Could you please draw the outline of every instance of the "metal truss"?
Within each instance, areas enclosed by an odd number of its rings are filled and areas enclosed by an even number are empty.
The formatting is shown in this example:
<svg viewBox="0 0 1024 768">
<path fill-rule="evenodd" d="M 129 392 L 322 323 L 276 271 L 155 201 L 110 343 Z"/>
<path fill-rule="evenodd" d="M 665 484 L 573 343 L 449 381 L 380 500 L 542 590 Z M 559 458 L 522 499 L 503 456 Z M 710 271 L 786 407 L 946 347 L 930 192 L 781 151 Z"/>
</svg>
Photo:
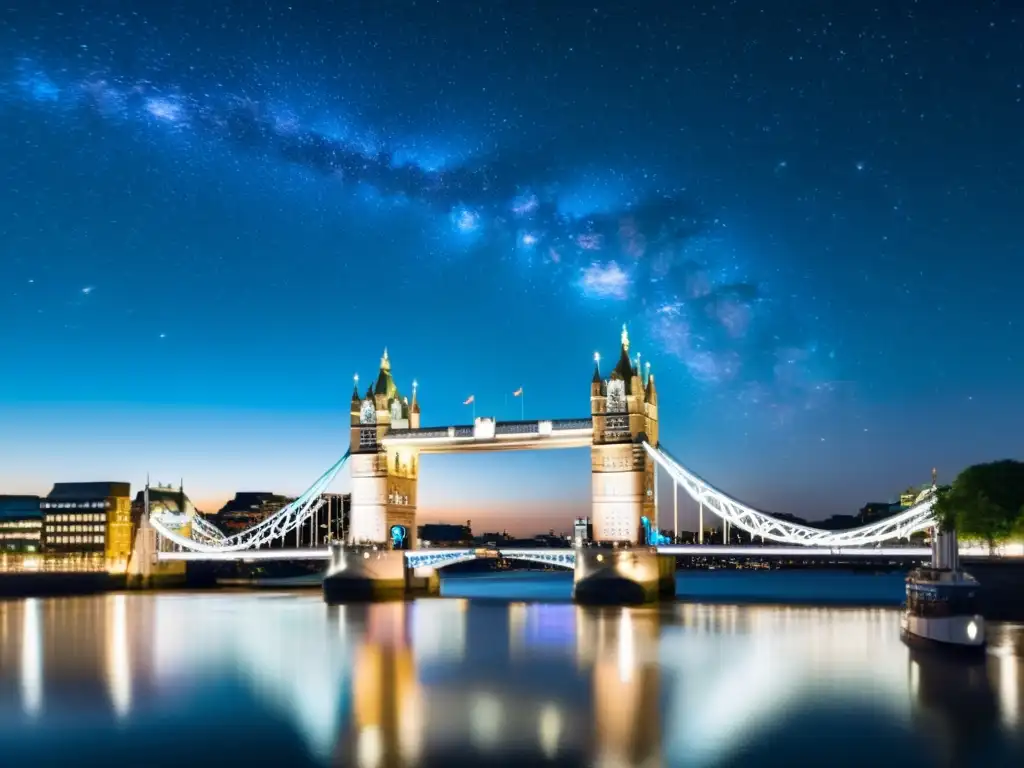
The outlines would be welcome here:
<svg viewBox="0 0 1024 768">
<path fill-rule="evenodd" d="M 349 451 L 298 498 L 260 523 L 252 527 L 231 536 L 225 536 L 218 531 L 219 538 L 210 532 L 216 528 L 204 521 L 197 526 L 195 522 L 199 516 L 189 518 L 183 515 L 174 515 L 173 518 L 184 518 L 183 521 L 167 519 L 169 515 L 151 511 L 150 522 L 160 536 L 188 551 L 212 553 L 253 550 L 294 530 L 305 522 L 326 501 L 321 497 L 349 458 Z M 192 523 L 188 537 L 181 532 L 186 523 Z"/>
<path fill-rule="evenodd" d="M 426 567 L 440 568 L 457 563 L 471 561 L 477 558 L 476 549 L 461 549 L 459 550 L 432 550 L 406 551 L 405 555 L 408 566 L 413 568 Z"/>
<path fill-rule="evenodd" d="M 681 466 L 662 449 L 643 443 L 647 452 L 690 497 L 731 524 L 755 536 L 782 543 L 822 547 L 859 546 L 870 545 L 893 539 L 906 537 L 915 532 L 932 527 L 935 521 L 932 511 L 934 497 L 932 493 L 908 509 L 879 522 L 856 528 L 836 531 L 828 531 L 781 520 L 742 504 L 715 488 Z"/>
<path fill-rule="evenodd" d="M 429 550 L 407 551 L 405 555 L 408 565 L 413 568 L 422 567 L 442 568 L 448 565 L 477 559 L 479 552 L 475 549 Z M 494 553 L 506 559 L 514 559 L 558 566 L 571 569 L 575 567 L 575 552 L 570 549 L 502 549 Z"/>
<path fill-rule="evenodd" d="M 507 559 L 514 559 L 538 563 L 546 565 L 552 565 L 570 569 L 574 569 L 576 560 L 575 551 L 571 549 L 500 549 L 501 556 Z"/>
<path fill-rule="evenodd" d="M 223 533 L 192 510 L 192 514 L 170 509 L 162 499 L 151 502 L 150 509 L 150 521 L 158 520 L 162 527 L 172 531 L 179 536 L 210 545 L 217 545 L 226 538 Z M 191 529 L 188 534 L 182 533 L 190 525 Z"/>
<path fill-rule="evenodd" d="M 226 537 L 224 533 L 203 518 L 200 514 L 196 513 L 189 519 L 193 529 L 192 537 L 201 540 L 205 540 L 211 543 L 219 543 L 225 540 Z"/>
</svg>

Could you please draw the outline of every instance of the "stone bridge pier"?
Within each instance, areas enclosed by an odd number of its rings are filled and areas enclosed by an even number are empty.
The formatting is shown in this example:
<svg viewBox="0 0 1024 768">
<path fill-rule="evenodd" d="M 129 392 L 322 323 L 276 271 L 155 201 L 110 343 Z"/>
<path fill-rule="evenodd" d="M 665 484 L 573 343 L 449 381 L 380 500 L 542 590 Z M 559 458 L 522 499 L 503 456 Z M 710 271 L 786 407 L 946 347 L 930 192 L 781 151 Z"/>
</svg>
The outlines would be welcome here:
<svg viewBox="0 0 1024 768">
<path fill-rule="evenodd" d="M 582 547 L 577 549 L 575 554 L 573 595 L 574 601 L 581 604 L 602 605 L 633 605 L 655 602 L 661 599 L 674 599 L 676 593 L 675 574 L 676 567 L 675 556 L 660 554 L 653 548 L 642 547 L 626 548 Z"/>
<path fill-rule="evenodd" d="M 437 596 L 440 592 L 440 579 L 437 569 L 432 567 L 411 567 L 403 551 L 372 547 L 349 547 L 339 544 L 332 544 L 329 566 L 323 582 L 324 599 L 328 604 L 374 600 L 399 599 L 414 596 Z"/>
<path fill-rule="evenodd" d="M 373 547 L 351 547 L 337 544 L 332 546 L 330 563 L 323 585 L 325 602 L 332 603 L 438 595 L 440 584 L 439 570 L 447 565 L 483 558 L 503 557 L 573 570 L 573 598 L 577 603 L 595 605 L 637 605 L 675 597 L 675 556 L 658 553 L 654 548 L 580 547 L 574 550 L 536 549 L 520 549 L 501 551 L 486 549 L 445 549 L 410 552 Z"/>
</svg>

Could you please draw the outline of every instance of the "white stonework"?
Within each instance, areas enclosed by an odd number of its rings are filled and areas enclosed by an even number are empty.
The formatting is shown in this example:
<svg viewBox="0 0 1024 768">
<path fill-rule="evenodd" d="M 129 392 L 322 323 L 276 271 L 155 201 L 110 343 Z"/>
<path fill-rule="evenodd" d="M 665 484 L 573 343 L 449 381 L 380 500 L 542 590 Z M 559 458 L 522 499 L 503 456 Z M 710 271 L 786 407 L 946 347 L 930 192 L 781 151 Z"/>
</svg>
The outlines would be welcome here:
<svg viewBox="0 0 1024 768">
<path fill-rule="evenodd" d="M 595 541 L 621 541 L 636 542 L 639 538 L 644 495 L 644 473 L 640 471 L 614 471 L 610 472 L 594 471 L 592 475 L 592 513 L 593 537 Z"/>
<path fill-rule="evenodd" d="M 351 471 L 351 499 L 350 526 L 346 537 L 349 543 L 355 544 L 368 543 L 386 543 L 388 535 L 386 508 L 387 500 L 387 475 L 386 466 L 379 459 L 378 454 L 353 454 L 349 460 Z"/>
</svg>

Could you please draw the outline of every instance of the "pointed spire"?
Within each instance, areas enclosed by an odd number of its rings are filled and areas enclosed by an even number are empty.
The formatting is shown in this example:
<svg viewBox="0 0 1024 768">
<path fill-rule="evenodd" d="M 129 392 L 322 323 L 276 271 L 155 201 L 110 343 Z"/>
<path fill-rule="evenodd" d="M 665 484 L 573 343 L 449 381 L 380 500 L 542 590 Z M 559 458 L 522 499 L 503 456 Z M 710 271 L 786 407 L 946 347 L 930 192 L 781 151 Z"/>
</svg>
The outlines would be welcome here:
<svg viewBox="0 0 1024 768">
<path fill-rule="evenodd" d="M 391 374 L 391 364 L 386 347 L 380 361 L 380 368 L 374 389 L 374 395 L 383 396 L 385 403 L 390 403 L 391 399 L 398 395 L 398 391 Z"/>
<path fill-rule="evenodd" d="M 648 372 L 647 381 L 645 388 L 645 400 L 649 403 L 656 406 L 657 404 L 657 394 L 654 374 L 650 372 L 650 365 L 648 362 L 647 367 Z"/>
<path fill-rule="evenodd" d="M 632 385 L 631 381 L 634 374 L 633 364 L 629 356 L 629 343 L 628 332 L 624 323 L 622 331 L 620 355 L 618 361 L 611 374 L 611 378 L 625 381 L 626 390 L 626 394 L 631 394 Z"/>
<path fill-rule="evenodd" d="M 360 397 L 358 389 L 359 379 L 358 373 L 353 375 L 354 387 L 352 395 L 352 401 L 356 402 L 360 401 Z"/>
<path fill-rule="evenodd" d="M 594 356 L 595 367 L 594 372 L 592 379 L 592 383 L 597 384 L 601 383 L 602 381 L 599 364 L 600 364 L 600 354 L 595 351 Z"/>
<path fill-rule="evenodd" d="M 418 402 L 418 381 L 414 379 L 412 383 L 413 393 L 412 400 L 410 406 L 410 413 L 419 413 L 420 409 Z"/>
</svg>

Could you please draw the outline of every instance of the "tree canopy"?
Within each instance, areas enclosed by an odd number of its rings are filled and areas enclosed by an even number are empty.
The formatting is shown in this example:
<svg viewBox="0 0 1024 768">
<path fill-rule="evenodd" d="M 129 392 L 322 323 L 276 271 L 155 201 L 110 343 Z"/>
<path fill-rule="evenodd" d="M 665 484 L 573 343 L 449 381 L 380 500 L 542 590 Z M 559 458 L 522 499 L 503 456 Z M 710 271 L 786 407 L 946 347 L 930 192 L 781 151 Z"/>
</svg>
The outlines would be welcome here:
<svg viewBox="0 0 1024 768">
<path fill-rule="evenodd" d="M 968 467 L 960 473 L 951 485 L 937 489 L 935 512 L 942 527 L 948 530 L 955 530 L 963 537 L 983 540 L 993 549 L 997 544 L 1024 534 L 1024 461 L 1002 460 Z"/>
</svg>

